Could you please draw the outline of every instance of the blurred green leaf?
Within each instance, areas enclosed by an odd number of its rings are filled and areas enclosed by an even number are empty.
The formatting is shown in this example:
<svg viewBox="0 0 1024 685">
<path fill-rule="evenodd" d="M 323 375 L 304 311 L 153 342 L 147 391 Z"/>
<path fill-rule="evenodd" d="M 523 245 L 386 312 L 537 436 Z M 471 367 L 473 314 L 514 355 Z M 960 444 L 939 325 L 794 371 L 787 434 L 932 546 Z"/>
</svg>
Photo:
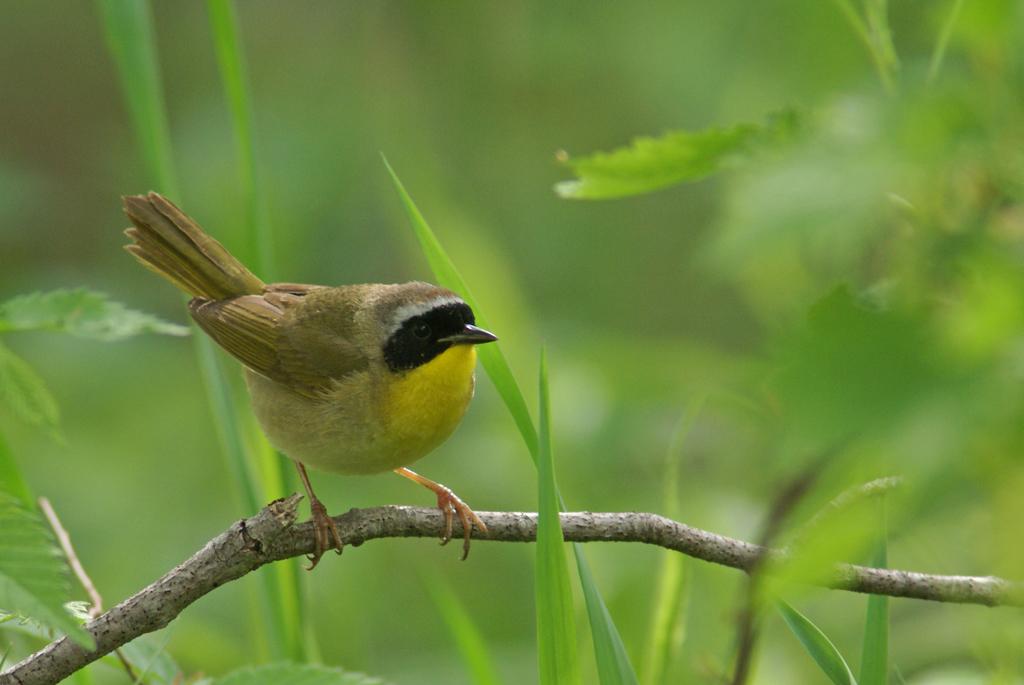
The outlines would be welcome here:
<svg viewBox="0 0 1024 685">
<path fill-rule="evenodd" d="M 821 669 L 835 685 L 858 685 L 849 667 L 836 647 L 822 631 L 805 616 L 783 601 L 779 600 L 776 605 L 785 622 L 807 651 Z"/>
<path fill-rule="evenodd" d="M 358 673 L 346 672 L 341 669 L 315 665 L 304 665 L 284 663 L 238 669 L 212 681 L 211 685 L 386 685 L 383 680 Z"/>
<path fill-rule="evenodd" d="M 5 493 L 16 498 L 27 508 L 31 510 L 35 508 L 34 500 L 27 483 L 24 478 L 4 435 L 0 432 L 0 493 Z"/>
<path fill-rule="evenodd" d="M 536 591 L 537 635 L 540 681 L 541 685 L 571 685 L 580 682 L 572 593 L 569 579 L 564 539 L 560 525 L 558 500 L 553 461 L 550 427 L 550 407 L 546 355 L 542 349 L 540 362 L 539 383 L 540 392 L 539 409 L 540 420 L 538 472 L 538 517 L 535 574 Z"/>
<path fill-rule="evenodd" d="M 145 333 L 154 333 L 181 336 L 190 334 L 187 327 L 162 321 L 157 317 L 130 309 L 102 294 L 83 289 L 67 290 L 62 289 L 44 293 L 36 293 L 19 296 L 0 304 L 0 332 L 11 331 L 44 330 L 68 333 L 80 337 L 106 341 L 114 341 Z"/>
<path fill-rule="evenodd" d="M 571 199 L 607 199 L 647 193 L 682 182 L 699 180 L 748 158 L 759 149 L 776 145 L 790 138 L 797 127 L 797 118 L 793 110 L 772 115 L 764 125 L 742 124 L 727 128 L 713 128 L 698 132 L 676 131 L 656 138 L 644 137 L 635 139 L 631 146 L 581 157 L 564 159 L 564 163 L 571 168 L 578 179 L 556 183 L 555 190 L 560 197 Z"/>
<path fill-rule="evenodd" d="M 428 593 L 450 632 L 475 685 L 499 685 L 501 681 L 490 651 L 478 626 L 450 585 L 439 574 L 424 574 L 423 581 Z"/>
<path fill-rule="evenodd" d="M 65 634 L 88 649 L 93 649 L 95 645 L 93 639 L 64 607 L 69 595 L 70 581 L 67 567 L 59 550 L 54 543 L 49 529 L 37 513 L 28 509 L 14 497 L 6 493 L 0 493 L 0 610 L 28 617 Z"/>
<path fill-rule="evenodd" d="M 887 685 L 888 676 L 889 597 L 882 595 L 869 595 L 867 599 L 867 610 L 860 671 L 860 685 Z M 879 539 L 869 563 L 873 568 L 887 568 L 887 526 L 885 508 L 885 496 L 881 495 L 878 502 L 880 530 Z"/>
<path fill-rule="evenodd" d="M 590 622 L 599 678 L 602 685 L 613 685 L 619 682 L 635 682 L 636 677 L 618 630 L 595 583 L 587 561 L 579 544 L 574 544 L 573 548 Z M 498 343 L 482 346 L 479 352 L 481 363 L 513 418 L 535 466 L 539 465 L 539 450 L 537 434 L 524 398 Z M 418 240 L 436 278 L 440 284 L 461 294 L 477 314 L 478 309 L 466 285 L 449 257 L 389 164 L 382 154 L 383 160 L 399 194 Z M 477 322 L 486 329 L 486 320 L 478 315 Z M 556 491 L 560 508 L 565 509 L 564 501 Z"/>
<path fill-rule="evenodd" d="M 808 435 L 826 439 L 840 439 L 854 432 L 883 428 L 904 415 L 924 393 L 934 389 L 938 379 L 926 324 L 914 316 L 870 306 L 854 297 L 847 286 L 839 286 L 811 307 L 805 324 L 781 343 L 778 361 L 780 371 L 775 382 L 783 408 L 795 426 Z"/>
<path fill-rule="evenodd" d="M 59 409 L 56 401 L 41 378 L 35 372 L 30 365 L 0 343 L 0 408 L 5 408 L 18 418 L 32 424 L 41 426 L 54 433 L 58 430 L 59 418 Z"/>
<path fill-rule="evenodd" d="M 148 636 L 142 636 L 122 646 L 119 651 L 132 666 L 136 674 L 137 682 L 149 685 L 177 685 L 182 682 L 183 671 L 167 651 L 164 644 L 158 644 Z M 103 659 L 116 668 L 123 668 L 116 654 L 109 654 Z"/>
</svg>

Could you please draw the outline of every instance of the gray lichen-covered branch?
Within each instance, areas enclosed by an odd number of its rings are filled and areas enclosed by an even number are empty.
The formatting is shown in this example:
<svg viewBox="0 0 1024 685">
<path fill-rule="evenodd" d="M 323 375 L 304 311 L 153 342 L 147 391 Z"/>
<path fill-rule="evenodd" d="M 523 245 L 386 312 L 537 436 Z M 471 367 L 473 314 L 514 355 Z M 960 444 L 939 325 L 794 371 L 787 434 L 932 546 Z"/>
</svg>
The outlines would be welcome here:
<svg viewBox="0 0 1024 685">
<path fill-rule="evenodd" d="M 311 553 L 314 543 L 311 523 L 297 523 L 298 495 L 269 504 L 255 516 L 236 523 L 166 575 L 88 623 L 86 627 L 96 640 L 96 650 L 88 651 L 67 638 L 58 639 L 0 674 L 0 685 L 37 685 L 55 683 L 140 635 L 160 629 L 177 617 L 187 606 L 209 592 L 268 563 Z M 562 513 L 561 522 L 566 540 L 578 542 L 637 542 L 660 546 L 698 559 L 746 571 L 759 566 L 768 573 L 773 563 L 784 561 L 785 553 L 705 531 L 651 513 L 575 513 Z M 1024 585 L 994 577 L 946 576 L 840 564 L 810 582 L 826 587 L 857 592 L 947 602 L 1024 606 Z M 345 544 L 352 547 L 373 539 L 403 537 L 439 537 L 444 520 L 437 509 L 391 506 L 351 511 L 335 519 Z M 504 542 L 534 542 L 536 537 L 536 513 L 478 512 L 490 531 L 486 537 L 473 533 L 477 539 Z"/>
</svg>

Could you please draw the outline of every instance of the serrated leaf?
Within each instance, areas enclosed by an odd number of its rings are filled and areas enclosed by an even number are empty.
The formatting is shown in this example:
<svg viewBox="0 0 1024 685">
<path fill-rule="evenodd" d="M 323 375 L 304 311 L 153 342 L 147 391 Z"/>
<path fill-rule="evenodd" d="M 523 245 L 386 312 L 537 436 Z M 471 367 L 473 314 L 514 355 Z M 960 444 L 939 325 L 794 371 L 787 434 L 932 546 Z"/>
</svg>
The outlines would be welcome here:
<svg viewBox="0 0 1024 685">
<path fill-rule="evenodd" d="M 94 649 L 94 640 L 65 608 L 64 604 L 68 599 L 70 580 L 67 567 L 59 550 L 53 542 L 50 531 L 37 513 L 26 509 L 14 496 L 0 492 L 0 611 L 26 617 L 64 633 L 87 648 Z"/>
<path fill-rule="evenodd" d="M 34 425 L 40 425 L 56 433 L 59 421 L 59 409 L 56 401 L 42 380 L 30 365 L 5 346 L 0 343 L 0 410 L 6 410 L 18 418 Z"/>
<path fill-rule="evenodd" d="M 571 199 L 607 199 L 648 193 L 677 183 L 699 180 L 747 158 L 758 149 L 770 146 L 790 138 L 797 125 L 795 113 L 787 111 L 771 116 L 764 125 L 742 124 L 726 128 L 712 128 L 697 132 L 683 131 L 670 132 L 658 137 L 642 137 L 635 139 L 631 145 L 608 152 L 599 152 L 587 156 L 562 159 L 563 163 L 572 169 L 578 179 L 558 182 L 554 188 L 560 197 Z"/>
<path fill-rule="evenodd" d="M 550 409 L 546 357 L 542 349 L 539 376 L 540 399 L 539 404 L 538 514 L 535 574 L 535 594 L 540 685 L 571 685 L 580 682 L 572 595 L 568 572 L 563 533 L 560 526 L 559 509 L 553 462 L 550 427 Z"/>
<path fill-rule="evenodd" d="M 30 489 L 25 481 L 3 434 L 0 432 L 0 493 L 5 493 L 13 496 L 21 502 L 28 509 L 34 509 L 34 501 Z"/>
<path fill-rule="evenodd" d="M 836 685 L 858 685 L 847 663 L 831 640 L 809 619 L 784 601 L 778 600 L 777 607 L 787 625 L 825 675 Z"/>
<path fill-rule="evenodd" d="M 153 333 L 181 336 L 190 334 L 187 327 L 165 322 L 154 316 L 130 309 L 103 294 L 83 289 L 67 290 L 62 289 L 45 293 L 36 293 L 19 296 L 0 304 L 0 331 L 48 330 L 66 333 L 80 337 L 106 341 L 114 341 L 145 333 Z"/>
<path fill-rule="evenodd" d="M 359 673 L 347 672 L 341 669 L 322 666 L 284 663 L 239 669 L 212 681 L 212 685 L 280 685 L 286 683 L 290 685 L 386 685 L 383 680 Z"/>
</svg>

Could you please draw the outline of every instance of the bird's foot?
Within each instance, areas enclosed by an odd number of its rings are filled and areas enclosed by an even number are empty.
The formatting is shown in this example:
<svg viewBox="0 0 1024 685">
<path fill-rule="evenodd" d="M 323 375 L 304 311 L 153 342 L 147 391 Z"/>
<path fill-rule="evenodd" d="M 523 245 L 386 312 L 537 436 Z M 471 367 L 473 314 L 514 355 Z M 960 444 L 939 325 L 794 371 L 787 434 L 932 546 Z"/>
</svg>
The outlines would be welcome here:
<svg viewBox="0 0 1024 685">
<path fill-rule="evenodd" d="M 310 571 L 316 567 L 325 551 L 333 548 L 338 555 L 342 553 L 343 545 L 340 534 L 334 521 L 327 513 L 326 509 L 319 499 L 311 496 L 310 500 L 311 516 L 314 527 L 315 546 L 313 554 L 307 555 L 310 564 L 305 570 Z"/>
<path fill-rule="evenodd" d="M 453 531 L 453 524 L 454 516 L 458 515 L 463 529 L 464 539 L 462 561 L 468 557 L 472 532 L 474 526 L 486 535 L 488 531 L 486 526 L 473 510 L 447 487 L 442 485 L 438 484 L 437 495 L 437 505 L 444 515 L 445 519 L 445 525 L 441 537 L 441 545 L 447 544 L 451 539 Z"/>
</svg>

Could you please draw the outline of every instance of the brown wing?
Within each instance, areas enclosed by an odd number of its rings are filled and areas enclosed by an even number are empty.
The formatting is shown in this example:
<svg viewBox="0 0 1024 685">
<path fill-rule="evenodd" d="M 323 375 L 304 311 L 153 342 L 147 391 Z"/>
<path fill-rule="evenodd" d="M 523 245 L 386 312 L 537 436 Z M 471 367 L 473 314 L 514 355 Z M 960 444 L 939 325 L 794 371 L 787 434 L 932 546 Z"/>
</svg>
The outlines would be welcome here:
<svg viewBox="0 0 1024 685">
<path fill-rule="evenodd" d="M 345 337 L 353 312 L 344 302 L 322 296 L 329 288 L 296 284 L 273 284 L 265 287 L 263 294 L 242 296 L 224 300 L 194 299 L 188 304 L 193 317 L 202 329 L 222 347 L 254 372 L 281 383 L 304 395 L 316 398 L 333 380 L 365 367 L 369 362 L 353 342 Z"/>
</svg>

